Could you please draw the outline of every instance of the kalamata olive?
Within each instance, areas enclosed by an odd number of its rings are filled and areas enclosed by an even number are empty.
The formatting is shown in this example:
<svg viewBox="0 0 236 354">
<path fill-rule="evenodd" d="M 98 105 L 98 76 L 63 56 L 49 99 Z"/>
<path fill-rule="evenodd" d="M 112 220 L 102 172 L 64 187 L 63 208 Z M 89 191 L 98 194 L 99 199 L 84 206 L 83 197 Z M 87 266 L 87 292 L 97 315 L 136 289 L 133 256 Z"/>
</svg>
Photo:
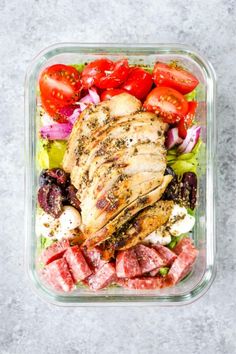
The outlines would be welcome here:
<svg viewBox="0 0 236 354">
<path fill-rule="evenodd" d="M 173 169 L 169 166 L 167 166 L 165 171 L 164 175 L 173 175 L 171 176 L 176 177 L 176 175 Z"/>
<path fill-rule="evenodd" d="M 47 171 L 49 170 L 45 169 L 41 171 L 39 178 L 39 185 L 42 186 L 54 183 L 54 178 L 52 178 L 52 177 L 48 175 Z"/>
<path fill-rule="evenodd" d="M 60 187 L 54 184 L 48 184 L 41 187 L 38 192 L 38 202 L 41 208 L 47 213 L 51 215 L 56 218 L 58 218 L 61 214 L 63 210 L 62 199 L 62 191 Z"/>
<path fill-rule="evenodd" d="M 191 172 L 187 172 L 183 174 L 183 175 L 181 183 L 181 198 L 182 202 L 188 206 L 193 210 L 195 208 L 197 197 L 197 177 L 195 173 Z"/>
<path fill-rule="evenodd" d="M 178 179 L 173 169 L 169 166 L 167 166 L 165 171 L 165 175 L 172 175 L 173 177 L 172 181 L 170 182 L 165 191 L 162 198 L 164 200 L 171 200 L 178 201 L 179 199 L 180 186 L 179 185 Z"/>
<path fill-rule="evenodd" d="M 62 169 L 58 168 L 54 168 L 52 169 L 44 169 L 40 174 L 39 178 L 39 182 L 40 186 L 42 186 L 50 184 L 56 184 L 60 186 L 64 186 L 70 182 L 69 177 Z"/>
<path fill-rule="evenodd" d="M 54 179 L 56 184 L 61 185 L 66 185 L 66 184 L 68 181 L 68 174 L 63 170 L 59 168 L 55 168 L 53 169 L 49 169 L 47 170 L 47 174 Z"/>
<path fill-rule="evenodd" d="M 77 191 L 77 190 L 73 185 L 69 185 L 66 189 L 66 202 L 69 201 L 67 202 L 76 208 L 76 209 L 80 211 L 80 202 L 77 197 L 76 195 Z"/>
</svg>

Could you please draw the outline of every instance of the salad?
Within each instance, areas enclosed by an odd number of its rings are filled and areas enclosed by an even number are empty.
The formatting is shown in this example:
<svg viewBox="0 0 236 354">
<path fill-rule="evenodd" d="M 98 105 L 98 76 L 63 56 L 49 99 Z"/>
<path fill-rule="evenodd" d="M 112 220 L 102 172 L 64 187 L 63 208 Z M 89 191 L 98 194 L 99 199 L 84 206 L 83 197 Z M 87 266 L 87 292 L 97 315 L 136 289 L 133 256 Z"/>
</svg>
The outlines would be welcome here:
<svg viewBox="0 0 236 354">
<path fill-rule="evenodd" d="M 40 73 L 37 100 L 37 166 L 39 178 L 37 197 L 36 233 L 37 241 L 37 269 L 44 282 L 58 292 L 71 292 L 82 285 L 96 291 L 112 285 L 132 289 L 148 290 L 174 286 L 189 274 L 199 253 L 190 235 L 195 223 L 195 211 L 197 206 L 198 162 L 203 146 L 201 138 L 201 127 L 197 124 L 196 113 L 197 108 L 196 93 L 200 84 L 195 76 L 176 62 L 165 63 L 157 61 L 153 67 L 130 64 L 127 59 L 112 61 L 106 58 L 100 58 L 92 62 L 68 65 L 58 64 L 46 68 Z"/>
</svg>

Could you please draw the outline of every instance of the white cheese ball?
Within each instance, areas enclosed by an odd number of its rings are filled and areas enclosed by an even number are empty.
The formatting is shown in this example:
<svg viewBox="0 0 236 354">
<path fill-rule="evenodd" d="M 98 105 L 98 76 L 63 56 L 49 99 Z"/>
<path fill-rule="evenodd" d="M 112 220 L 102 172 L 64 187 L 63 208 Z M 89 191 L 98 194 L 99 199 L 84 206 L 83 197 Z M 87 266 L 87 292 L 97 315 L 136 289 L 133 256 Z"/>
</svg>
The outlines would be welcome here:
<svg viewBox="0 0 236 354">
<path fill-rule="evenodd" d="M 179 236 L 182 234 L 189 233 L 187 232 L 191 231 L 194 226 L 195 222 L 195 218 L 192 216 L 188 214 L 187 209 L 176 204 L 175 204 L 172 211 L 171 215 L 168 221 L 167 226 L 169 233 L 173 236 Z"/>
<path fill-rule="evenodd" d="M 157 244 L 166 245 L 170 243 L 171 241 L 171 235 L 163 235 L 161 231 L 163 230 L 159 229 L 155 231 L 154 231 L 145 238 L 145 242 L 147 242 L 153 244 Z"/>
<path fill-rule="evenodd" d="M 41 236 L 45 237 L 54 238 L 56 232 L 59 226 L 59 220 L 44 212 L 40 213 L 42 214 L 37 215 L 36 220 L 36 234 L 38 237 Z"/>
<path fill-rule="evenodd" d="M 78 210 L 71 206 L 65 206 L 63 209 L 63 211 L 60 217 L 59 216 L 60 229 L 63 234 L 63 232 L 65 233 L 70 230 L 72 230 L 80 226 L 81 224 L 81 216 Z"/>
</svg>

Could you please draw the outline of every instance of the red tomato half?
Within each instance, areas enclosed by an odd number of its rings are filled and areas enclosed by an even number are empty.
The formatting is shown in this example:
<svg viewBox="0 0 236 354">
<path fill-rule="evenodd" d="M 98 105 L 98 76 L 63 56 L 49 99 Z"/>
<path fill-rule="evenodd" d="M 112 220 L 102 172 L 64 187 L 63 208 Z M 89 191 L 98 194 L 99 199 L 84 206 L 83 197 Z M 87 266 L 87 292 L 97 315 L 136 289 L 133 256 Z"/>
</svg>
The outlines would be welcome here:
<svg viewBox="0 0 236 354">
<path fill-rule="evenodd" d="M 62 107 L 72 104 L 77 101 L 80 95 L 81 85 L 80 80 L 80 76 L 77 70 L 73 67 L 61 64 L 56 64 L 45 69 L 42 73 L 39 80 L 39 84 L 41 96 L 42 104 L 43 107 L 48 114 L 55 118 L 57 110 Z"/>
<path fill-rule="evenodd" d="M 96 83 L 98 82 L 101 77 L 105 75 L 104 72 L 111 70 L 112 65 L 113 67 L 113 63 L 110 59 L 102 58 L 104 59 L 99 59 L 92 62 L 86 65 L 82 72 L 82 76 L 81 81 L 82 79 L 82 86 L 86 89 L 90 88 L 91 87 Z"/>
<path fill-rule="evenodd" d="M 153 76 L 154 81 L 157 86 L 162 86 L 174 88 L 183 94 L 186 94 L 190 92 L 195 89 L 199 82 L 198 79 L 189 72 L 181 68 L 173 67 L 170 66 L 164 63 L 158 62 L 154 65 Z"/>
<path fill-rule="evenodd" d="M 137 67 L 135 67 L 130 69 L 128 77 L 124 84 L 122 86 L 123 90 L 124 89 L 132 95 L 141 100 L 145 98 L 151 89 L 153 83 L 152 79 L 152 75 L 141 68 Z"/>
<path fill-rule="evenodd" d="M 143 107 L 148 111 L 154 112 L 162 117 L 164 121 L 168 123 L 173 124 L 177 122 L 187 114 L 188 110 L 188 103 L 184 96 L 180 93 L 172 88 L 166 87 L 156 87 L 149 93 L 144 103 Z"/>
<path fill-rule="evenodd" d="M 128 75 L 129 69 L 128 62 L 126 59 L 115 62 L 109 60 L 104 58 L 105 59 L 99 59 L 92 62 L 87 65 L 84 69 L 82 73 L 82 84 L 84 88 L 88 88 L 94 85 L 102 89 L 115 88 L 121 85 L 126 79 Z"/>
<path fill-rule="evenodd" d="M 187 130 L 190 126 L 191 127 L 195 114 L 197 106 L 197 102 L 195 101 L 191 101 L 187 103 L 189 107 L 187 115 L 180 120 L 177 126 L 178 128 L 178 132 L 179 136 L 184 140 L 187 134 Z"/>
<path fill-rule="evenodd" d="M 101 101 L 103 101 L 108 100 L 112 98 L 114 96 L 118 95 L 122 93 L 125 93 L 126 91 L 122 89 L 109 89 L 107 90 L 102 92 L 101 97 L 100 95 Z"/>
</svg>

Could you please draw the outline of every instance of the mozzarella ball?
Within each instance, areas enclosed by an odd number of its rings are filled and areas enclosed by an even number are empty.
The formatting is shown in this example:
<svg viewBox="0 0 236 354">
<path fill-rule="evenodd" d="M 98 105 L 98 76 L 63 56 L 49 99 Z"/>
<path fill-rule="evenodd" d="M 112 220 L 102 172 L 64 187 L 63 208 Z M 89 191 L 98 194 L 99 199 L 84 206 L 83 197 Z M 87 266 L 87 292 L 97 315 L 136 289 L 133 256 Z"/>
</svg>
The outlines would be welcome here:
<svg viewBox="0 0 236 354">
<path fill-rule="evenodd" d="M 50 215 L 44 212 L 40 213 L 42 214 L 37 215 L 36 220 L 36 235 L 39 236 L 48 237 L 53 238 L 54 235 L 57 229 L 58 229 L 59 223 L 58 219 L 56 219 Z"/>
<path fill-rule="evenodd" d="M 170 243 L 171 241 L 171 235 L 163 235 L 161 229 L 159 229 L 154 231 L 145 238 L 145 242 L 147 242 L 153 244 L 157 244 L 166 245 Z"/>
<path fill-rule="evenodd" d="M 67 231 L 72 230 L 80 226 L 81 224 L 81 218 L 80 214 L 78 210 L 71 206 L 65 206 L 62 213 L 60 217 L 59 216 L 60 229 L 62 232 L 62 233 Z"/>
<path fill-rule="evenodd" d="M 175 204 L 170 217 L 167 224 L 169 233 L 173 236 L 179 236 L 182 234 L 189 233 L 187 232 L 191 231 L 195 223 L 195 218 L 192 216 L 188 214 L 187 209 L 176 204 Z"/>
</svg>

